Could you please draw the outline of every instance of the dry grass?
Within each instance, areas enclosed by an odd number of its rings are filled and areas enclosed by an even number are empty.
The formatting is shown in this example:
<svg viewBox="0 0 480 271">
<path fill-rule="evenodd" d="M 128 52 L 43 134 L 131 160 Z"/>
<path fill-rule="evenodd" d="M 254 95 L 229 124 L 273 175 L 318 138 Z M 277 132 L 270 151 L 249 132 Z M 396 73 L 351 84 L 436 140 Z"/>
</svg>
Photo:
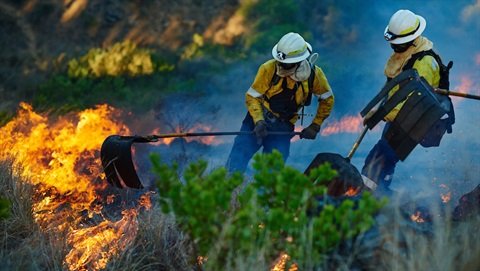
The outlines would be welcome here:
<svg viewBox="0 0 480 271">
<path fill-rule="evenodd" d="M 465 221 L 452 221 L 450 213 L 446 211 L 446 215 L 437 217 L 428 222 L 421 223 L 415 222 L 409 219 L 410 214 L 406 213 L 395 207 L 391 207 L 383 210 L 384 220 L 384 224 L 381 228 L 382 244 L 378 249 L 375 261 L 386 270 L 475 270 L 480 264 L 480 246 L 478 246 L 480 239 L 478 233 L 480 229 L 480 216 L 478 215 L 469 218 Z"/>
<path fill-rule="evenodd" d="M 175 225 L 173 217 L 163 215 L 158 206 L 156 206 L 146 213 L 139 215 L 139 228 L 134 243 L 109 263 L 107 270 L 195 270 L 195 265 L 193 261 L 195 254 L 187 236 L 178 230 Z"/>
<path fill-rule="evenodd" d="M 0 228 L 1 234 L 0 243 L 1 247 L 0 252 L 0 270 L 62 270 L 63 250 L 61 242 L 55 242 L 55 240 L 62 240 L 66 236 L 59 232 L 43 232 L 35 222 L 31 211 L 32 203 L 30 199 L 33 194 L 33 188 L 26 180 L 22 180 L 17 174 L 15 169 L 10 161 L 0 161 L 0 197 L 9 199 L 12 203 L 11 213 L 8 219 L 0 220 Z"/>
<path fill-rule="evenodd" d="M 448 214 L 425 223 L 420 223 L 410 220 L 410 214 L 392 204 L 382 210 L 377 217 L 377 227 L 353 240 L 346 241 L 341 247 L 327 257 L 321 266 L 312 263 L 311 270 L 475 270 L 480 264 L 480 238 L 478 234 L 480 226 L 480 219 L 478 215 L 463 221 L 452 222 Z M 0 221 L 0 270 L 66 270 L 63 261 L 68 251 L 65 232 L 43 232 L 35 222 L 31 210 L 31 198 L 34 192 L 32 187 L 27 181 L 18 177 L 10 161 L 0 162 L 0 196 L 9 198 L 13 203 L 10 218 Z M 142 212 L 138 215 L 138 229 L 134 242 L 108 263 L 106 270 L 203 270 L 204 268 L 195 264 L 195 252 L 186 235 L 178 230 L 172 217 L 163 215 L 158 206 L 154 205 L 150 210 Z M 228 254 L 225 270 L 232 270 L 227 266 L 236 266 L 236 270 L 268 270 L 271 264 L 266 261 L 261 249 L 252 248 L 252 254 L 243 259 Z M 211 254 L 209 261 L 213 261 L 218 255 Z"/>
</svg>

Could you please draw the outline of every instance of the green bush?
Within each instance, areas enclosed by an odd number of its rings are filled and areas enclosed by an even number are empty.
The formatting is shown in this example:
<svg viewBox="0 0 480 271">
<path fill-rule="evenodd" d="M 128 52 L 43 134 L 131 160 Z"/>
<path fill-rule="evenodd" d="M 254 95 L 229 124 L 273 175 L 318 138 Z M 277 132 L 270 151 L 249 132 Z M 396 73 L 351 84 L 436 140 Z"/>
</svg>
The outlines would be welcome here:
<svg viewBox="0 0 480 271">
<path fill-rule="evenodd" d="M 56 109 L 60 112 L 66 113 L 75 110 L 80 110 L 111 101 L 127 101 L 132 98 L 134 94 L 125 84 L 125 79 L 121 77 L 107 77 L 99 79 L 85 78 L 74 79 L 66 76 L 58 75 L 54 75 L 45 83 L 39 86 L 39 91 L 32 100 L 32 105 L 38 110 L 43 110 Z"/>
<path fill-rule="evenodd" d="M 307 40 L 311 38 L 310 29 L 306 23 L 308 20 L 301 11 L 298 3 L 293 0 L 282 1 L 270 0 L 263 0 L 259 1 L 245 1 L 242 5 L 239 11 L 245 18 L 250 30 L 245 34 L 245 49 L 263 53 L 269 50 L 285 34 L 289 32 L 296 32 L 301 34 Z"/>
<path fill-rule="evenodd" d="M 68 64 L 68 69 L 65 73 L 53 74 L 48 81 L 40 85 L 37 94 L 32 98 L 32 103 L 36 110 L 49 110 L 54 109 L 62 114 L 75 110 L 82 110 L 98 104 L 106 103 L 127 109 L 138 108 L 152 108 L 155 102 L 155 97 L 159 95 L 158 87 L 167 85 L 174 65 L 169 63 L 175 59 L 157 54 L 152 50 L 137 48 L 135 44 L 128 42 L 122 42 L 105 49 L 97 48 L 92 49 L 83 57 L 72 59 Z"/>
<path fill-rule="evenodd" d="M 4 198 L 0 198 L 0 219 L 10 218 L 10 210 L 12 203 L 12 202 Z"/>
<path fill-rule="evenodd" d="M 71 60 L 68 64 L 68 76 L 75 78 L 98 78 L 108 76 L 134 76 L 149 75 L 154 73 L 156 69 L 161 70 L 172 70 L 173 66 L 164 64 L 156 67 L 151 56 L 154 50 L 137 48 L 135 44 L 126 40 L 125 42 L 117 43 L 107 48 L 96 48 L 90 49 L 86 55 L 79 58 Z"/>
<path fill-rule="evenodd" d="M 281 154 L 275 151 L 267 155 L 255 154 L 253 166 L 255 170 L 254 181 L 242 188 L 238 186 L 245 181 L 239 172 L 228 177 L 226 168 L 220 167 L 207 174 L 207 163 L 201 160 L 188 166 L 182 178 L 177 172 L 178 168 L 175 163 L 170 166 L 162 163 L 159 154 L 150 154 L 153 170 L 159 178 L 156 184 L 160 195 L 160 203 L 165 213 L 174 215 L 180 229 L 188 234 L 202 256 L 207 256 L 206 267 L 210 270 L 224 269 L 227 265 L 233 269 L 236 261 L 250 257 L 263 257 L 272 263 L 284 250 L 301 269 L 309 270 L 312 266 L 321 264 L 321 257 L 336 247 L 341 240 L 351 238 L 368 229 L 375 223 L 371 215 L 386 203 L 378 201 L 365 192 L 356 206 L 353 201 L 347 199 L 338 207 L 326 204 L 317 216 L 308 216 L 308 210 L 316 209 L 318 197 L 326 196 L 326 187 L 319 184 L 334 177 L 337 173 L 328 163 L 314 170 L 307 176 L 293 168 L 284 166 Z"/>
</svg>

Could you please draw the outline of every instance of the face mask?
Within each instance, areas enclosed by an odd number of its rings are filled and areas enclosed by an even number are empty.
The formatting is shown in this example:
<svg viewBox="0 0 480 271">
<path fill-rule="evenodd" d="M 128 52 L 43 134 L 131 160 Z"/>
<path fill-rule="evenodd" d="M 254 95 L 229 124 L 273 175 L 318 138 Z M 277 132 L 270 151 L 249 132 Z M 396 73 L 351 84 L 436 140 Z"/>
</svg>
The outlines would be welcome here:
<svg viewBox="0 0 480 271">
<path fill-rule="evenodd" d="M 294 68 L 299 65 L 298 61 L 297 63 L 285 63 L 279 62 L 279 67 L 280 65 L 283 69 L 288 70 L 290 70 Z"/>
<path fill-rule="evenodd" d="M 308 60 L 303 60 L 303 61 L 295 63 L 290 64 L 285 67 L 281 64 L 285 64 L 286 63 L 277 62 L 277 75 L 281 77 L 290 77 L 294 80 L 298 82 L 303 82 L 301 81 L 307 80 L 310 75 L 310 66 Z"/>
<path fill-rule="evenodd" d="M 404 52 L 413 45 L 413 39 L 412 41 L 402 44 L 390 44 L 391 48 L 397 53 L 401 53 Z"/>
</svg>

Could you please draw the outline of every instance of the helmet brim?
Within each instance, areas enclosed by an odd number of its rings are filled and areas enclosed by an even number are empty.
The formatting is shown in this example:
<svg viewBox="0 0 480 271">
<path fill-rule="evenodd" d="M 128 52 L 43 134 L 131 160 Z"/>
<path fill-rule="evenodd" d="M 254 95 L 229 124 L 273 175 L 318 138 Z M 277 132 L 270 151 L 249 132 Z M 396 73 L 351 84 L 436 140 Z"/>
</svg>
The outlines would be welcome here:
<svg viewBox="0 0 480 271">
<path fill-rule="evenodd" d="M 312 51 L 312 46 L 307 42 L 306 41 L 307 47 L 308 49 L 303 52 L 304 53 L 297 55 L 299 56 L 291 57 L 288 56 L 284 59 L 280 59 L 278 56 L 278 52 L 277 48 L 278 44 L 275 45 L 272 50 L 272 55 L 274 59 L 280 62 L 285 63 L 296 63 L 301 61 L 309 57 Z"/>
<path fill-rule="evenodd" d="M 392 44 L 403 44 L 411 41 L 415 39 L 421 35 L 424 31 L 426 27 L 426 21 L 422 16 L 418 15 L 416 15 L 420 22 L 420 26 L 418 30 L 414 33 L 411 35 L 404 37 L 403 37 L 388 41 Z M 387 33 L 388 29 L 388 25 L 387 25 L 384 31 L 384 35 Z"/>
</svg>

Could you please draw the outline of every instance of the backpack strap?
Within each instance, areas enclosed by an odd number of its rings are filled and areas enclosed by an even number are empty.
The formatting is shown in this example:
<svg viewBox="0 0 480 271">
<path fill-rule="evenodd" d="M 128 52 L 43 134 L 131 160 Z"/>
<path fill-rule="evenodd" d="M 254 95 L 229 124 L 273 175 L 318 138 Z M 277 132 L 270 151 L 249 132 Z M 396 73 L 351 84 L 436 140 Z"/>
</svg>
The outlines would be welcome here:
<svg viewBox="0 0 480 271">
<path fill-rule="evenodd" d="M 315 77 L 315 72 L 316 70 L 314 64 L 309 61 L 311 71 L 310 75 L 308 79 L 308 92 L 307 97 L 301 106 L 302 110 L 301 119 L 301 125 L 303 125 L 304 108 L 305 106 L 309 106 L 311 103 L 312 97 L 312 93 L 313 85 Z M 281 77 L 277 75 L 277 68 L 275 64 L 275 70 L 273 75 L 269 84 L 269 88 L 279 83 Z M 285 88 L 286 80 L 283 80 L 282 85 L 283 88 Z M 295 91 L 298 86 L 296 83 Z"/>
<path fill-rule="evenodd" d="M 421 60 L 424 56 L 429 55 L 433 56 L 436 60 L 437 59 L 435 56 L 436 54 L 430 48 L 430 50 L 418 52 L 412 55 L 408 62 L 403 66 L 402 70 L 404 71 L 412 68 L 416 60 Z"/>
<path fill-rule="evenodd" d="M 424 56 L 429 55 L 433 57 L 437 62 L 438 63 L 441 70 L 440 72 L 441 74 L 440 88 L 449 90 L 449 74 L 450 70 L 453 66 L 453 61 L 449 61 L 448 65 L 444 65 L 441 58 L 440 57 L 433 49 L 429 49 L 429 50 L 419 52 L 412 55 L 410 59 L 404 66 L 402 69 L 404 71 L 412 68 L 416 60 L 421 60 Z"/>
<path fill-rule="evenodd" d="M 304 103 L 305 106 L 309 106 L 311 103 L 312 97 L 312 93 L 313 85 L 315 77 L 315 72 L 316 70 L 314 64 L 310 63 L 311 72 L 309 77 L 308 80 L 308 92 L 307 97 Z"/>
<path fill-rule="evenodd" d="M 280 81 L 280 76 L 278 76 L 276 72 L 277 71 L 276 64 L 275 66 L 275 70 L 270 82 L 269 87 L 270 88 L 275 85 L 279 83 L 278 82 Z"/>
<path fill-rule="evenodd" d="M 437 62 L 439 66 L 440 70 L 440 77 L 439 88 L 449 90 L 450 85 L 449 78 L 450 69 L 453 67 L 453 61 L 449 61 L 448 65 L 444 65 L 440 56 L 432 49 L 427 50 L 419 52 L 412 55 L 410 60 L 406 63 L 402 69 L 404 71 L 412 68 L 416 60 L 421 60 L 424 56 L 429 55 L 433 57 Z M 447 133 L 452 133 L 452 126 L 455 122 L 455 114 L 453 104 L 450 97 L 446 95 L 446 97 L 450 102 L 450 108 L 448 112 L 449 117 L 447 127 Z"/>
</svg>

